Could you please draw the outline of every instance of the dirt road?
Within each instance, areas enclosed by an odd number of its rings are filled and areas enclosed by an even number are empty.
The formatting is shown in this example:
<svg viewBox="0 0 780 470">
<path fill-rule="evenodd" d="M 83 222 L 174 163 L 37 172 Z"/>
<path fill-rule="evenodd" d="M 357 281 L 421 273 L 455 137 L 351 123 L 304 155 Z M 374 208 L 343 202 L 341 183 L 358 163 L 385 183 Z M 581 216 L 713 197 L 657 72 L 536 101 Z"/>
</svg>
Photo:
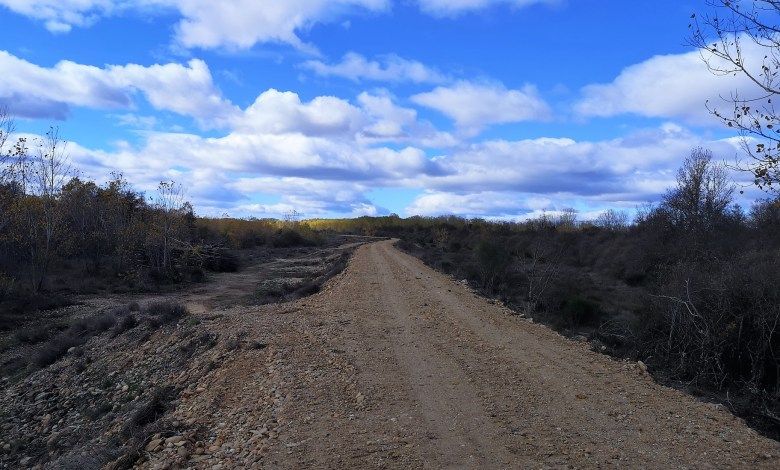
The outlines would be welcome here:
<svg viewBox="0 0 780 470">
<path fill-rule="evenodd" d="M 544 327 L 512 315 L 393 247 L 389 240 L 360 247 L 346 271 L 331 281 L 321 293 L 294 303 L 237 311 L 204 321 L 215 330 L 238 332 L 268 346 L 264 348 L 242 348 L 192 388 L 178 404 L 175 417 L 209 434 L 206 451 L 193 455 L 188 464 L 200 468 L 214 465 L 274 468 L 515 468 L 615 467 L 628 468 L 779 468 L 779 444 L 758 435 L 726 411 L 654 383 L 638 365 L 615 361 L 590 351 L 586 345 L 567 340 Z M 161 463 L 150 455 L 149 467 Z"/>
</svg>

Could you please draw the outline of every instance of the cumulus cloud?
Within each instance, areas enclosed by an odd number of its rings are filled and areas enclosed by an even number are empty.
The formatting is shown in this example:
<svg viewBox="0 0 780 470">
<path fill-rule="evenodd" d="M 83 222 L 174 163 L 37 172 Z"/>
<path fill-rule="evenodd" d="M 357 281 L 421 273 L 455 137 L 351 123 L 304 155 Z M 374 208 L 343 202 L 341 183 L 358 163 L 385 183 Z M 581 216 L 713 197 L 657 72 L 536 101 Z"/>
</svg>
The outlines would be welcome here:
<svg viewBox="0 0 780 470">
<path fill-rule="evenodd" d="M 271 89 L 259 95 L 253 104 L 233 117 L 228 133 L 218 137 L 206 137 L 190 133 L 144 132 L 140 144 L 121 143 L 113 150 L 89 150 L 74 146 L 74 163 L 88 175 L 99 180 L 115 169 L 121 171 L 142 190 L 151 191 L 161 179 L 173 179 L 192 189 L 190 193 L 194 203 L 207 213 L 220 214 L 225 211 L 246 215 L 270 214 L 283 208 L 294 209 L 312 216 L 332 213 L 360 215 L 381 212 L 365 195 L 368 189 L 423 175 L 443 175 L 442 167 L 411 142 L 440 137 L 434 132 L 425 134 L 427 127 L 419 122 L 414 111 L 396 105 L 389 94 L 361 94 L 354 103 L 333 96 L 322 96 L 303 102 L 296 93 Z M 276 196 L 278 201 L 270 203 L 253 202 L 257 195 Z M 138 117 L 120 115 L 119 119 L 130 124 L 142 124 Z"/>
<path fill-rule="evenodd" d="M 311 137 L 326 137 L 339 141 L 360 141 L 365 145 L 389 142 L 428 147 L 444 147 L 456 145 L 458 140 L 448 133 L 438 131 L 431 123 L 418 119 L 417 110 L 397 106 L 392 95 L 385 91 L 359 94 L 355 103 L 335 96 L 319 96 L 304 104 L 296 93 L 271 89 L 261 93 L 251 105 L 242 110 L 224 97 L 214 83 L 209 68 L 203 61 L 194 59 L 185 64 L 170 63 L 145 66 L 134 64 L 96 67 L 63 60 L 50 68 L 38 66 L 0 50 L 0 105 L 7 105 L 12 112 L 20 117 L 66 119 L 71 106 L 115 110 L 133 109 L 135 94 L 141 94 L 154 108 L 194 118 L 205 127 L 227 128 L 239 134 L 271 135 L 296 134 Z M 132 124 L 126 115 L 120 122 L 143 127 L 154 127 L 136 119 Z"/>
<path fill-rule="evenodd" d="M 0 51 L 0 102 L 7 104 L 15 114 L 25 117 L 63 119 L 67 114 L 70 106 L 75 106 L 105 109 L 126 109 L 133 106 L 133 93 L 140 92 L 157 109 L 193 117 L 203 122 L 215 123 L 229 119 L 238 110 L 221 96 L 214 84 L 207 65 L 201 60 L 191 60 L 185 65 L 173 63 L 161 65 L 143 66 L 134 64 L 124 65 L 112 65 L 102 68 L 62 60 L 50 68 L 41 67 L 19 58 L 5 51 Z"/>
<path fill-rule="evenodd" d="M 326 212 L 347 213 L 368 209 L 371 205 L 365 195 L 366 188 L 378 186 L 414 175 L 437 174 L 442 172 L 435 163 L 430 161 L 422 150 L 412 147 L 393 149 L 386 147 L 365 147 L 354 141 L 340 141 L 330 138 L 308 136 L 298 133 L 266 134 L 233 132 L 222 137 L 210 138 L 189 134 L 148 132 L 139 146 L 123 145 L 111 151 L 85 149 L 75 144 L 67 147 L 75 165 L 91 178 L 104 179 L 111 171 L 120 170 L 141 190 L 152 191 L 160 180 L 172 179 L 184 184 L 197 207 L 220 215 L 224 211 L 251 215 L 252 199 L 259 194 L 273 195 L 293 209 L 309 214 L 321 214 Z"/>
<path fill-rule="evenodd" d="M 635 205 L 589 200 L 563 194 L 548 198 L 520 192 L 500 192 L 488 191 L 462 194 L 428 190 L 416 198 L 403 212 L 409 215 L 421 215 L 425 216 L 452 215 L 471 218 L 476 217 L 494 220 L 520 221 L 545 217 L 553 218 L 561 215 L 574 206 L 581 206 L 585 209 L 577 211 L 578 220 L 594 220 L 607 209 L 616 208 L 629 212 L 635 209 Z"/>
<path fill-rule="evenodd" d="M 436 191 L 429 190 L 416 198 L 405 210 L 406 214 L 413 215 L 433 216 L 442 214 L 475 217 L 492 217 L 515 216 L 528 210 L 522 199 L 511 193 L 489 191 L 461 194 Z"/>
<path fill-rule="evenodd" d="M 366 112 L 371 116 L 375 118 L 375 122 L 366 128 L 366 134 L 370 136 L 375 136 L 379 138 L 400 136 L 405 132 L 404 129 L 414 124 L 417 120 L 417 113 L 415 110 L 398 106 L 394 103 L 390 95 L 386 94 L 382 95 L 372 94 L 363 92 L 358 97 L 358 101 Z"/>
<path fill-rule="evenodd" d="M 223 124 L 237 113 L 238 108 L 225 99 L 215 85 L 208 66 L 202 60 L 192 59 L 185 65 L 173 63 L 145 66 L 130 64 L 122 66 L 108 66 L 107 72 L 112 81 L 122 88 L 137 90 L 143 93 L 149 103 L 157 109 L 170 111 L 183 115 L 193 117 L 203 122 Z"/>
<path fill-rule="evenodd" d="M 389 7 L 389 0 L 296 0 L 274 1 L 240 0 L 76 0 L 0 0 L 0 4 L 17 13 L 42 21 L 49 30 L 57 33 L 70 31 L 74 26 L 79 27 L 89 26 L 102 17 L 130 10 L 157 11 L 161 9 L 177 11 L 181 17 L 175 28 L 177 42 L 186 47 L 214 48 L 227 47 L 246 49 L 258 43 L 271 42 L 287 43 L 300 48 L 310 48 L 299 38 L 299 33 L 317 23 L 333 20 L 354 10 L 381 11 Z"/>
<path fill-rule="evenodd" d="M 453 119 L 457 127 L 468 134 L 475 134 L 488 125 L 496 124 L 550 119 L 551 115 L 550 107 L 541 97 L 534 86 L 526 85 L 520 89 L 508 89 L 502 85 L 460 81 L 450 86 L 440 86 L 429 92 L 414 95 L 411 99 L 414 103 L 434 109 Z"/>
<path fill-rule="evenodd" d="M 311 137 L 322 137 L 337 141 L 353 141 L 362 145 L 371 145 L 385 142 L 400 143 L 425 147 L 446 147 L 455 145 L 459 142 L 450 134 L 436 130 L 430 122 L 419 120 L 415 110 L 398 106 L 391 95 L 380 91 L 373 93 L 363 92 L 358 96 L 355 104 L 336 96 L 320 96 L 303 103 L 295 92 L 271 89 L 262 93 L 233 123 L 233 129 L 243 134 L 299 134 Z"/>
<path fill-rule="evenodd" d="M 189 134 L 148 132 L 140 145 L 124 145 L 110 151 L 87 150 L 77 146 L 69 148 L 77 166 L 94 178 L 118 169 L 143 190 L 152 190 L 160 179 L 173 179 L 184 183 L 197 207 L 204 213 L 249 216 L 278 216 L 293 209 L 312 217 L 330 214 L 351 215 L 385 212 L 374 204 L 366 194 L 378 187 L 416 188 L 423 191 L 406 209 L 405 214 L 451 214 L 482 217 L 527 218 L 573 206 L 591 214 L 610 207 L 632 209 L 642 202 L 656 200 L 673 184 L 677 167 L 694 146 L 703 145 L 712 148 L 717 158 L 729 159 L 739 150 L 736 141 L 708 141 L 680 126 L 669 124 L 610 140 L 584 141 L 562 138 L 545 138 L 522 140 L 493 140 L 457 147 L 444 156 L 430 158 L 422 149 L 410 146 L 395 148 L 367 143 L 348 125 L 340 135 L 331 129 L 324 135 L 303 116 L 300 125 L 291 124 L 275 129 L 235 130 L 223 136 L 210 138 Z M 312 102 L 302 102 L 294 95 L 294 107 L 305 108 Z"/>
<path fill-rule="evenodd" d="M 248 49 L 259 43 L 274 42 L 285 43 L 304 50 L 314 50 L 313 46 L 306 44 L 300 34 L 316 24 L 334 21 L 359 12 L 386 12 L 394 4 L 393 0 L 288 0 L 282 1 L 226 0 L 219 1 L 207 0 L 0 0 L 0 4 L 14 12 L 42 22 L 51 33 L 67 33 L 74 27 L 87 27 L 104 17 L 139 10 L 147 14 L 174 11 L 180 16 L 174 28 L 177 43 L 188 48 L 229 48 Z M 424 12 L 437 17 L 452 16 L 501 4 L 520 8 L 536 4 L 554 4 L 563 0 L 418 0 L 419 7 Z M 424 73 L 418 65 L 408 69 L 409 64 L 397 63 L 392 58 L 386 66 L 391 70 L 382 72 L 382 65 L 365 62 L 369 74 L 385 75 L 400 67 L 415 75 Z M 334 74 L 349 73 L 350 66 L 334 68 Z"/>
<path fill-rule="evenodd" d="M 477 192 L 491 190 L 519 191 L 538 194 L 568 193 L 585 197 L 606 196 L 616 199 L 632 198 L 636 201 L 657 197 L 673 178 L 677 167 L 694 146 L 703 145 L 712 147 L 715 154 L 725 159 L 731 159 L 736 151 L 735 145 L 727 141 L 708 142 L 679 126 L 667 124 L 660 127 L 636 132 L 620 138 L 598 141 L 578 141 L 567 138 L 542 138 L 512 141 L 508 140 L 493 140 L 471 144 L 438 161 L 445 171 L 443 176 L 425 179 L 425 187 L 440 190 Z"/>
<path fill-rule="evenodd" d="M 626 67 L 611 83 L 587 85 L 582 91 L 582 97 L 575 105 L 575 111 L 582 116 L 609 117 L 624 114 L 632 114 L 649 117 L 681 119 L 693 124 L 714 124 L 720 122 L 707 111 L 707 101 L 714 107 L 729 107 L 722 99 L 730 97 L 737 90 L 742 97 L 753 97 L 758 95 L 756 86 L 743 74 L 717 75 L 710 72 L 698 51 L 691 51 L 687 53 L 655 56 L 643 62 Z M 750 41 L 744 41 L 742 45 L 747 65 L 761 64 L 763 53 Z"/>
<path fill-rule="evenodd" d="M 297 47 L 306 46 L 298 35 L 299 31 L 310 27 L 316 23 L 336 18 L 356 8 L 372 11 L 381 11 L 389 5 L 387 0 L 289 0 L 281 2 L 259 2 L 255 0 L 237 0 L 217 2 L 206 0 L 175 0 L 176 5 L 183 17 L 177 28 L 178 39 L 184 46 L 210 48 L 225 46 L 248 48 L 257 43 L 273 41 L 291 44 Z"/>
<path fill-rule="evenodd" d="M 297 132 L 309 135 L 327 135 L 350 134 L 358 131 L 363 120 L 363 116 L 360 110 L 345 100 L 331 96 L 320 96 L 307 103 L 302 103 L 298 95 L 292 92 L 283 92 L 272 89 L 259 95 L 253 104 L 246 109 L 243 116 L 238 122 L 236 127 L 241 131 L 279 134 Z"/>
<path fill-rule="evenodd" d="M 399 106 L 395 103 L 393 97 L 388 93 L 382 91 L 373 93 L 362 92 L 357 99 L 360 107 L 370 120 L 361 130 L 361 138 L 368 142 L 403 142 L 424 147 L 451 147 L 459 144 L 458 138 L 446 132 L 438 131 L 431 123 L 419 120 L 417 111 L 413 109 Z"/>
<path fill-rule="evenodd" d="M 73 26 L 83 27 L 88 26 L 101 17 L 111 13 L 121 2 L 113 0 L 0 0 L 0 4 L 19 14 L 44 22 L 45 26 L 50 32 L 57 33 L 69 32 Z"/>
<path fill-rule="evenodd" d="M 62 104 L 103 108 L 127 108 L 131 102 L 127 89 L 123 89 L 113 82 L 106 70 L 91 66 L 87 66 L 68 61 L 61 61 L 51 68 L 44 68 L 21 59 L 5 51 L 0 51 L 0 97 L 7 98 L 17 94 L 42 103 Z M 36 106 L 37 110 L 43 106 Z"/>
<path fill-rule="evenodd" d="M 446 81 L 446 77 L 437 71 L 428 67 L 420 62 L 402 58 L 396 55 L 381 56 L 376 60 L 369 60 L 360 54 L 349 52 L 337 63 L 329 64 L 319 60 L 312 60 L 302 63 L 303 67 L 312 71 L 318 75 L 327 77 L 334 76 L 356 81 L 366 80 L 388 82 L 439 83 Z"/>
<path fill-rule="evenodd" d="M 106 109 L 127 109 L 133 107 L 133 95 L 140 92 L 154 108 L 175 112 L 230 129 L 223 137 L 206 138 L 192 134 L 155 132 L 147 134 L 144 146 L 133 150 L 127 147 L 110 154 L 93 153 L 87 163 L 101 164 L 101 155 L 108 155 L 104 165 L 118 164 L 129 170 L 146 169 L 159 176 L 164 170 L 183 166 L 170 158 L 182 159 L 185 166 L 241 172 L 245 171 L 287 176 L 312 176 L 345 181 L 354 179 L 395 178 L 410 171 L 424 174 L 436 172 L 436 167 L 418 147 L 453 145 L 457 142 L 451 135 L 437 131 L 430 123 L 418 120 L 416 111 L 396 105 L 387 92 L 362 93 L 354 103 L 334 96 L 320 96 L 304 103 L 296 93 L 271 89 L 262 93 L 244 111 L 224 98 L 214 84 L 208 68 L 204 62 L 192 59 L 187 65 L 171 64 L 146 66 L 134 65 L 96 67 L 63 61 L 50 68 L 37 66 L 4 52 L 0 53 L 0 103 L 9 102 L 15 115 L 30 117 L 65 117 L 70 106 Z M 159 121 L 126 113 L 116 115 L 119 123 L 139 128 L 154 128 Z M 392 143 L 394 148 L 382 147 L 382 143 Z"/>
<path fill-rule="evenodd" d="M 235 209 L 240 213 L 261 214 L 283 213 L 290 210 L 304 211 L 303 217 L 316 217 L 324 214 L 333 213 L 346 214 L 351 216 L 370 215 L 377 215 L 381 209 L 372 203 L 365 195 L 368 187 L 363 184 L 338 181 L 322 181 L 310 179 L 289 177 L 274 178 L 266 177 L 241 178 L 231 186 L 238 188 L 245 193 L 280 195 L 279 202 L 272 204 L 262 204 L 252 203 L 239 206 Z"/>
<path fill-rule="evenodd" d="M 452 214 L 468 216 L 490 216 L 539 214 L 543 211 L 553 212 L 569 206 L 583 206 L 592 210 L 610 207 L 633 208 L 642 202 L 655 201 L 674 183 L 677 168 L 694 146 L 704 146 L 712 149 L 717 158 L 731 160 L 738 151 L 738 143 L 731 140 L 708 141 L 677 125 L 666 124 L 657 128 L 640 131 L 620 138 L 600 141 L 579 141 L 563 138 L 543 138 L 514 141 L 494 140 L 472 144 L 447 156 L 436 160 L 443 172 L 439 175 L 425 175 L 415 179 L 415 186 L 427 189 L 407 209 L 408 214 Z"/>
</svg>

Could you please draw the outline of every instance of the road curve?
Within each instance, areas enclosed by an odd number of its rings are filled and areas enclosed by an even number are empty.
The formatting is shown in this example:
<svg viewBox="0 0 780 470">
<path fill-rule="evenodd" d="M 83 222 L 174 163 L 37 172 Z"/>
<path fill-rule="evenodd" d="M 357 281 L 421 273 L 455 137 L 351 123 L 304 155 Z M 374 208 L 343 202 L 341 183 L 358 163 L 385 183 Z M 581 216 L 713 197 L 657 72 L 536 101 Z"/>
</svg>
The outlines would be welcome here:
<svg viewBox="0 0 780 470">
<path fill-rule="evenodd" d="M 253 414 L 274 422 L 273 439 L 263 440 L 262 459 L 263 468 L 704 468 L 779 468 L 780 444 L 759 435 L 727 411 L 653 382 L 636 364 L 616 361 L 589 350 L 586 344 L 567 340 L 549 329 L 513 315 L 395 248 L 391 240 L 360 246 L 347 269 L 318 294 L 284 306 L 265 307 L 241 318 L 241 328 L 266 331 L 270 346 L 261 352 L 245 352 L 216 372 L 205 387 L 209 397 L 194 398 L 188 409 L 200 410 L 202 422 L 221 421 L 222 428 L 250 429 Z M 223 403 L 223 409 L 214 412 L 214 403 Z"/>
</svg>

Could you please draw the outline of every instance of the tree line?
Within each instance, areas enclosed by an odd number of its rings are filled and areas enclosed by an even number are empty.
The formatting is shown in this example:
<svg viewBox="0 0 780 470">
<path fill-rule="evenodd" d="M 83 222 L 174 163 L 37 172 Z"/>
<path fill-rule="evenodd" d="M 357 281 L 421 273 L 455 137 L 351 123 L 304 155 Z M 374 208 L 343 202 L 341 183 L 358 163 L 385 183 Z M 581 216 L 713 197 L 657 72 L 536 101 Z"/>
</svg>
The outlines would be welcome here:
<svg viewBox="0 0 780 470">
<path fill-rule="evenodd" d="M 191 240 L 195 219 L 191 205 L 184 200 L 181 187 L 172 182 L 161 182 L 154 197 L 149 200 L 131 188 L 121 174 L 114 174 L 111 180 L 102 185 L 73 176 L 67 159 L 65 146 L 55 129 L 51 129 L 45 136 L 32 142 L 20 137 L 3 153 L 4 163 L 0 183 L 0 267 L 3 273 L 3 290 L 5 294 L 17 289 L 25 289 L 37 292 L 43 289 L 56 261 L 68 258 L 82 265 L 85 270 L 97 273 L 106 270 L 122 275 L 134 275 L 141 269 L 160 277 L 175 277 L 176 263 L 183 261 L 174 255 L 181 243 Z M 0 144 L 6 141 L 10 128 L 6 127 Z"/>
</svg>

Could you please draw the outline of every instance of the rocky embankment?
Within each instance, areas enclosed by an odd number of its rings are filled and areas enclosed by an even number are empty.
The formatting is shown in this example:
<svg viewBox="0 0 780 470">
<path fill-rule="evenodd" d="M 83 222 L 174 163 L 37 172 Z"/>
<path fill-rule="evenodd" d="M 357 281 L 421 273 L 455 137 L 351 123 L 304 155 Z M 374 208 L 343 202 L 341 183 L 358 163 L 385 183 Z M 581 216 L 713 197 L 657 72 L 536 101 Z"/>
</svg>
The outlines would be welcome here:
<svg viewBox="0 0 780 470">
<path fill-rule="evenodd" d="M 230 399 L 222 386 L 236 361 L 250 361 L 252 369 L 261 364 L 263 380 L 274 380 L 272 359 L 278 338 L 273 327 L 257 328 L 254 322 L 258 315 L 285 312 L 283 304 L 255 305 L 275 300 L 266 287 L 271 280 L 291 287 L 273 293 L 278 301 L 318 292 L 320 284 L 343 268 L 355 244 L 317 249 L 294 250 L 285 256 L 258 256 L 258 262 L 237 273 L 221 274 L 211 282 L 163 297 L 104 298 L 82 299 L 81 304 L 49 314 L 0 339 L 14 344 L 0 351 L 0 414 L 0 468 L 174 468 L 236 464 L 260 467 L 264 448 L 277 437 L 279 425 L 271 412 L 278 393 L 272 385 L 260 396 L 253 390 L 254 420 L 252 426 L 220 423 L 220 413 Z M 239 383 L 246 378 L 232 377 L 230 383 Z"/>
</svg>

